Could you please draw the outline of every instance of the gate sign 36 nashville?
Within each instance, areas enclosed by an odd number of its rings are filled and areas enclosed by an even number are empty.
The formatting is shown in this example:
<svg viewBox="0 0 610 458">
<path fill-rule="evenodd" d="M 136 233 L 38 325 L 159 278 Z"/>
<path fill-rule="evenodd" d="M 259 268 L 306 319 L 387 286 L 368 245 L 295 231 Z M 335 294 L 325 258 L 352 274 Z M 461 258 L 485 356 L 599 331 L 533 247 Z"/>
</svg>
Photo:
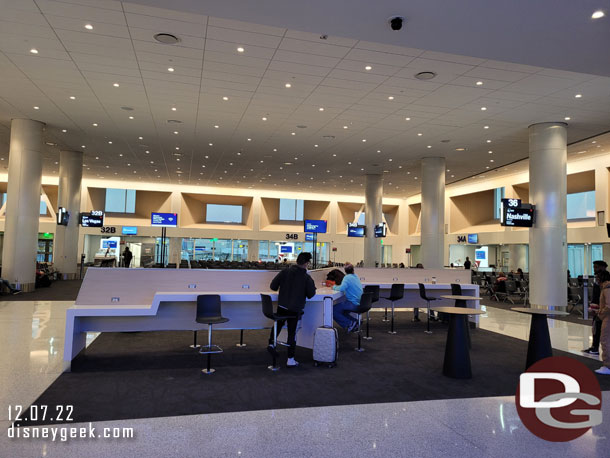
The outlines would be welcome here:
<svg viewBox="0 0 610 458">
<path fill-rule="evenodd" d="M 501 226 L 522 227 L 532 227 L 535 220 L 535 206 L 528 204 L 522 204 L 520 199 L 502 199 L 501 204 Z"/>
</svg>

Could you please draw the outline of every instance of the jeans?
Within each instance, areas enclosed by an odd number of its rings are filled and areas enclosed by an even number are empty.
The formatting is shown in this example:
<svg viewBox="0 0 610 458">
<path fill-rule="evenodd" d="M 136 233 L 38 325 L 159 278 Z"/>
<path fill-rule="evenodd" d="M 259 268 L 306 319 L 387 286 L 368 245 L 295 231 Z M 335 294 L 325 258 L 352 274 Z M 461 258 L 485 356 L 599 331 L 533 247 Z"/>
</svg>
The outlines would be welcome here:
<svg viewBox="0 0 610 458">
<path fill-rule="evenodd" d="M 0 285 L 3 285 L 4 286 L 12 293 L 16 291 L 16 289 L 12 287 L 10 283 L 6 280 L 4 279 L 0 279 Z M 0 287 L 1 290 L 1 286 Z"/>
<path fill-rule="evenodd" d="M 602 322 L 603 321 L 598 318 L 597 314 L 596 314 L 593 319 L 593 324 L 592 322 L 593 328 L 593 340 L 591 348 L 592 348 L 598 351 L 599 350 L 601 334 Z"/>
<path fill-rule="evenodd" d="M 299 318 L 288 318 L 285 320 L 277 320 L 277 335 L 279 335 L 285 323 L 287 323 L 287 327 L 288 335 L 287 339 L 288 349 L 287 354 L 288 358 L 294 358 L 296 349 L 296 331 Z M 281 316 L 290 315 L 295 315 L 295 312 L 292 312 L 282 307 L 278 306 L 276 314 Z M 274 340 L 273 329 L 271 329 L 269 340 L 269 345 L 274 345 Z"/>
<path fill-rule="evenodd" d="M 356 310 L 359 306 L 350 302 L 346 300 L 345 301 L 335 304 L 333 308 L 333 317 L 335 321 L 340 326 L 346 329 L 348 329 L 353 323 L 357 323 L 357 319 L 353 318 L 349 313 Z"/>
</svg>

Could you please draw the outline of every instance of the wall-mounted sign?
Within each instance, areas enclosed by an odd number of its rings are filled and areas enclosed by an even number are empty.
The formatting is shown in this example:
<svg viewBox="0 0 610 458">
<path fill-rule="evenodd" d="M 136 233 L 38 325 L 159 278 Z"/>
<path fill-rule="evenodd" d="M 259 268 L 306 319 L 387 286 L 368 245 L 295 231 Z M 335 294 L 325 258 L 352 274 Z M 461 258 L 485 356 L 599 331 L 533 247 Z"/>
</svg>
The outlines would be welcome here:
<svg viewBox="0 0 610 458">
<path fill-rule="evenodd" d="M 376 238 L 386 237 L 387 233 L 387 227 L 385 223 L 380 223 L 374 227 L 374 234 Z"/>
<path fill-rule="evenodd" d="M 151 225 L 159 227 L 177 227 L 177 213 L 151 213 Z"/>
<path fill-rule="evenodd" d="M 532 227 L 535 221 L 535 206 L 530 204 L 522 204 L 521 199 L 502 199 L 501 204 L 501 217 L 500 221 L 502 226 L 519 227 Z"/>
<path fill-rule="evenodd" d="M 57 213 L 57 224 L 66 226 L 68 225 L 70 213 L 69 214 L 68 210 L 62 207 L 59 207 Z"/>
<path fill-rule="evenodd" d="M 122 229 L 122 234 L 125 235 L 137 235 L 137 229 L 139 229 L 135 226 L 123 226 Z"/>
<path fill-rule="evenodd" d="M 468 243 L 471 244 L 478 244 L 478 234 L 468 234 Z"/>
<path fill-rule="evenodd" d="M 116 227 L 112 227 L 104 226 L 105 227 L 101 227 L 101 233 L 116 233 Z"/>
<path fill-rule="evenodd" d="M 347 236 L 350 237 L 365 237 L 366 227 L 364 226 L 351 223 L 349 223 L 347 229 Z"/>
<path fill-rule="evenodd" d="M 285 236 L 286 240 L 298 240 L 298 234 L 296 233 L 291 233 L 293 234 L 287 233 Z"/>
<path fill-rule="evenodd" d="M 284 245 L 280 246 L 280 253 L 288 254 L 293 253 L 293 245 Z"/>
<path fill-rule="evenodd" d="M 305 236 L 305 241 L 314 241 L 314 234 L 312 233 L 306 233 Z"/>
<path fill-rule="evenodd" d="M 461 236 L 457 236 L 457 242 L 460 243 L 465 243 L 467 241 L 466 236 L 462 235 Z"/>
</svg>

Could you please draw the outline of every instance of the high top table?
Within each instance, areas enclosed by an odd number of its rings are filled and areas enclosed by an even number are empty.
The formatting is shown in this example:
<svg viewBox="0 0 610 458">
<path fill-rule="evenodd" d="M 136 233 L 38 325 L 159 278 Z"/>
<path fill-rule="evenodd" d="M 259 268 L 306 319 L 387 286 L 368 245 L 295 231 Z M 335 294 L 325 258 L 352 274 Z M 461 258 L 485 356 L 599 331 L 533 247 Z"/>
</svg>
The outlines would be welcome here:
<svg viewBox="0 0 610 458">
<path fill-rule="evenodd" d="M 526 370 L 533 364 L 542 359 L 552 356 L 552 349 L 548 325 L 547 316 L 564 316 L 569 314 L 567 312 L 554 310 L 534 308 L 518 307 L 513 307 L 510 310 L 531 315 L 531 321 L 527 355 L 526 364 Z"/>
<path fill-rule="evenodd" d="M 463 307 L 463 308 L 467 307 L 466 301 L 470 300 L 475 300 L 477 301 L 482 299 L 476 296 L 456 295 L 442 295 L 441 298 L 446 299 L 455 300 L 455 307 Z M 468 343 L 469 348 L 471 348 L 471 343 L 470 334 L 468 326 L 468 317 L 467 315 L 463 316 L 467 326 L 466 331 Z"/>
<path fill-rule="evenodd" d="M 445 350 L 443 369 L 443 375 L 454 378 L 465 379 L 472 378 L 467 329 L 466 321 L 464 317 L 470 315 L 479 315 L 484 313 L 483 311 L 461 307 L 431 307 L 431 309 L 443 313 L 450 315 L 450 320 Z"/>
</svg>

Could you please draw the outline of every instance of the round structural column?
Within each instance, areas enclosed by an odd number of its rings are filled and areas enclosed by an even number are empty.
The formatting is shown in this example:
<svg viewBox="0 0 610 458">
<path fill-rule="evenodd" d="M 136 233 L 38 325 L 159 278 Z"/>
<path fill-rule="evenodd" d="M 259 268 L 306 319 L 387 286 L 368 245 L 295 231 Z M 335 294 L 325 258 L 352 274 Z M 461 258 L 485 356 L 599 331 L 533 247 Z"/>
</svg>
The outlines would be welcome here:
<svg viewBox="0 0 610 458">
<path fill-rule="evenodd" d="M 365 212 L 366 236 L 364 240 L 364 267 L 375 267 L 381 260 L 381 242 L 374 236 L 374 226 L 383 222 L 382 202 L 383 186 L 383 178 L 381 174 L 367 174 L 365 178 Z"/>
<path fill-rule="evenodd" d="M 74 279 L 77 275 L 77 266 L 79 259 L 78 247 L 79 237 L 79 218 L 81 198 L 81 192 L 83 157 L 83 153 L 79 151 L 60 151 L 59 177 L 58 200 L 58 207 L 66 208 L 70 215 L 68 225 L 64 226 L 58 225 L 56 231 L 54 245 L 54 262 L 57 269 L 62 275 L 64 279 Z"/>
<path fill-rule="evenodd" d="M 6 213 L 2 263 L 2 277 L 12 283 L 18 284 L 23 291 L 30 291 L 34 289 L 41 192 L 43 133 L 44 123 L 27 119 L 12 119 L 11 125 Z"/>
<path fill-rule="evenodd" d="M 567 186 L 567 132 L 565 123 L 540 123 L 529 126 L 529 201 L 536 206 L 535 224 L 529 231 L 530 289 L 530 303 L 535 306 L 545 306 L 551 308 L 567 306 L 567 204 L 566 200 Z"/>
<path fill-rule="evenodd" d="M 421 259 L 424 267 L 433 269 L 444 268 L 444 226 L 445 204 L 445 159 L 441 157 L 428 157 L 422 159 L 421 188 Z"/>
</svg>

